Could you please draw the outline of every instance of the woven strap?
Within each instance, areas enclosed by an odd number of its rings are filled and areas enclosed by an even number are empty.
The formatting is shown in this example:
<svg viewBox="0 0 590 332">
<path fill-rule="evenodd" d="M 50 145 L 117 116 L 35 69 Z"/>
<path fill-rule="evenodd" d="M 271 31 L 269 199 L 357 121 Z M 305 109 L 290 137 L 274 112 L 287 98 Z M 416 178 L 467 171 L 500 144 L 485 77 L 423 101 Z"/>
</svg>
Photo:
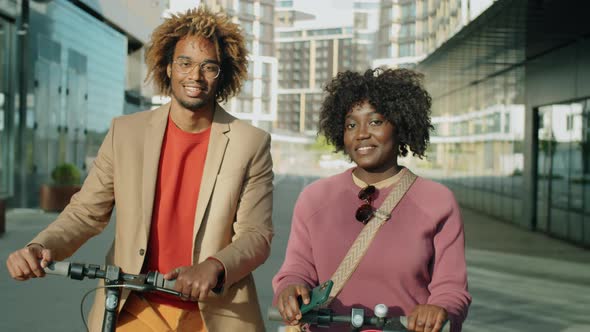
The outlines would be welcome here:
<svg viewBox="0 0 590 332">
<path fill-rule="evenodd" d="M 390 214 L 417 178 L 418 177 L 406 168 L 403 168 L 401 177 L 396 184 L 388 196 L 376 211 L 373 218 L 366 224 L 351 246 L 343 260 L 338 267 L 331 279 L 334 283 L 328 299 L 323 306 L 327 307 L 336 296 L 337 296 L 356 268 L 365 254 L 370 244 L 374 238 L 379 228 L 390 218 Z"/>
</svg>

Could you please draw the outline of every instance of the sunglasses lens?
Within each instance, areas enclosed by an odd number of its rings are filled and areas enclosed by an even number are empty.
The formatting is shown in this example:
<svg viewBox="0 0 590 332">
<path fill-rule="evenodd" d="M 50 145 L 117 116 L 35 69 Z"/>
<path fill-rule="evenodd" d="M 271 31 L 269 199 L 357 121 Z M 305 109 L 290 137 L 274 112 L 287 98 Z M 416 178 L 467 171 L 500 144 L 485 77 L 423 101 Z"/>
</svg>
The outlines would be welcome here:
<svg viewBox="0 0 590 332">
<path fill-rule="evenodd" d="M 376 189 L 373 185 L 369 185 L 361 190 L 358 195 L 359 199 L 364 200 L 369 200 L 374 194 L 376 190 Z"/>
<path fill-rule="evenodd" d="M 365 224 L 370 220 L 373 215 L 373 209 L 371 205 L 367 204 L 364 204 L 358 208 L 355 216 L 358 221 L 363 223 L 364 224 Z"/>
</svg>

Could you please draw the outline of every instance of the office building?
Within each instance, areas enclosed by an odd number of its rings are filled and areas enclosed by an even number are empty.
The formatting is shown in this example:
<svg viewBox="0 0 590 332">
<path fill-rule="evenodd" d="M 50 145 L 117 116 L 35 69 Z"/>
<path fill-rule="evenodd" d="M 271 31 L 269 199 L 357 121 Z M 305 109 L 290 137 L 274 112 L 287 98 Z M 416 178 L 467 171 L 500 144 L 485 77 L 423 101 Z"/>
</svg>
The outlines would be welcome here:
<svg viewBox="0 0 590 332">
<path fill-rule="evenodd" d="M 416 68 L 426 75 L 426 85 L 433 98 L 433 120 L 436 130 L 432 137 L 427 161 L 418 161 L 422 172 L 438 178 L 451 187 L 461 204 L 517 225 L 585 246 L 590 246 L 590 30 L 586 17 L 590 8 L 590 2 L 568 1 L 498 0 L 450 39 L 431 52 Z"/>
<path fill-rule="evenodd" d="M 167 1 L 158 0 L 150 1 L 148 6 L 143 0 L 130 0 L 123 2 L 104 0 L 7 0 L 0 3 L 0 198 L 9 199 L 9 205 L 18 207 L 37 206 L 39 186 L 50 181 L 50 173 L 56 165 L 66 162 L 73 163 L 84 171 L 96 153 L 113 117 L 148 107 L 152 89 L 144 85 L 143 48 L 153 28 L 160 23 L 160 14 L 168 6 Z"/>
</svg>

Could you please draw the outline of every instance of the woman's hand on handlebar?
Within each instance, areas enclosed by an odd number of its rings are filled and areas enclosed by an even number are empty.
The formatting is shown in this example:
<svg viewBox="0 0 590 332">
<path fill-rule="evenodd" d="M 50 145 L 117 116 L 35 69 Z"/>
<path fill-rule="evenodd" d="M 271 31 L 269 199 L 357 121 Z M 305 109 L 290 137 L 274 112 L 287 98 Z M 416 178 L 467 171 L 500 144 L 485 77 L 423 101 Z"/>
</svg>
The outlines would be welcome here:
<svg viewBox="0 0 590 332">
<path fill-rule="evenodd" d="M 286 287 L 279 295 L 277 299 L 277 307 L 284 321 L 290 325 L 297 325 L 302 317 L 299 307 L 300 307 L 299 303 L 297 300 L 298 296 L 301 296 L 303 303 L 307 305 L 310 301 L 309 289 L 307 285 L 301 284 L 293 284 Z"/>
<path fill-rule="evenodd" d="M 9 254 L 6 264 L 7 268 L 12 278 L 21 281 L 27 280 L 31 278 L 44 277 L 45 273 L 43 269 L 53 260 L 51 250 L 45 248 L 39 244 L 33 244 Z"/>
<path fill-rule="evenodd" d="M 443 308 L 435 305 L 421 304 L 416 306 L 408 317 L 408 324 L 407 328 L 409 331 L 422 332 L 440 332 L 444 323 L 448 318 L 448 312 Z"/>
</svg>

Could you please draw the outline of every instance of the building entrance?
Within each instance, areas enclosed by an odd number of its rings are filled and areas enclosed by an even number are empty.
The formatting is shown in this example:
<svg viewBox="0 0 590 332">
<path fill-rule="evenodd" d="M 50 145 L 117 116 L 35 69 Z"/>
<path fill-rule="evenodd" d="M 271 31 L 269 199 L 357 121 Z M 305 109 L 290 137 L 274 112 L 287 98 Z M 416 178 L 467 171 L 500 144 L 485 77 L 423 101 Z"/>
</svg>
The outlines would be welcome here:
<svg viewBox="0 0 590 332">
<path fill-rule="evenodd" d="M 537 151 L 538 155 L 537 168 L 537 228 L 550 234 L 586 246 L 590 245 L 590 98 L 578 101 L 548 105 L 538 108 L 538 140 Z"/>
</svg>

